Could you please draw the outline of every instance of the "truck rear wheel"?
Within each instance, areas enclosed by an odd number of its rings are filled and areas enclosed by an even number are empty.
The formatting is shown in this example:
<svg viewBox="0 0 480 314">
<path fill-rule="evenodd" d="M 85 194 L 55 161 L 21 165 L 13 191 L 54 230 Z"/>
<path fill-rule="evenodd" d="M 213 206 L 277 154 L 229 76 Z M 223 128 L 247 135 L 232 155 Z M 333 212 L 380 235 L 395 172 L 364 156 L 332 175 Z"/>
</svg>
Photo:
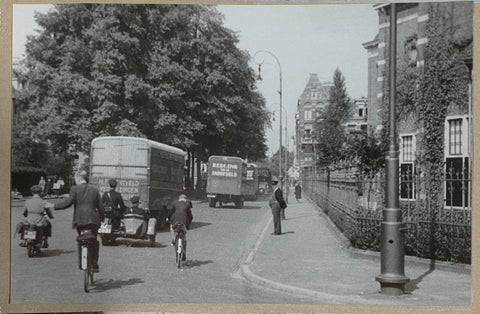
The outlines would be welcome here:
<svg viewBox="0 0 480 314">
<path fill-rule="evenodd" d="M 214 198 L 210 198 L 209 201 L 209 207 L 214 208 L 216 207 L 216 200 Z"/>
<path fill-rule="evenodd" d="M 238 208 L 242 208 L 244 203 L 242 199 L 237 199 L 239 200 L 235 200 L 235 206 Z"/>
<path fill-rule="evenodd" d="M 149 246 L 151 247 L 155 247 L 156 237 L 156 235 L 150 235 L 148 236 L 149 240 Z"/>
</svg>

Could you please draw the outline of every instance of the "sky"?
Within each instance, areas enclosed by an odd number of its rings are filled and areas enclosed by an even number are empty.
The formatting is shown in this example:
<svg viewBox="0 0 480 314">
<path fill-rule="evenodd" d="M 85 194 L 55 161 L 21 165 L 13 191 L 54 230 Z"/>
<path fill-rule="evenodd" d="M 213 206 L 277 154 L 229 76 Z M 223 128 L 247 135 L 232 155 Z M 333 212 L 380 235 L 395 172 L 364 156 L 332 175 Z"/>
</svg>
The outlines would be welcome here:
<svg viewBox="0 0 480 314">
<path fill-rule="evenodd" d="M 275 55 L 280 62 L 282 77 L 283 131 L 282 129 L 283 145 L 287 146 L 285 139 L 285 124 L 287 125 L 289 150 L 293 151 L 293 142 L 291 138 L 295 133 L 295 115 L 297 108 L 297 101 L 307 82 L 310 73 L 317 73 L 320 81 L 332 81 L 334 71 L 338 67 L 346 79 L 347 92 L 351 98 L 367 96 L 367 53 L 361 44 L 373 39 L 378 31 L 378 15 L 372 4 L 316 5 L 222 5 L 216 7 L 224 16 L 224 25 L 237 33 L 239 40 L 238 47 L 256 57 L 251 62 L 251 67 L 258 71 L 258 63 L 263 63 L 261 71 L 262 80 L 257 83 L 260 93 L 265 97 L 268 110 L 274 114 L 276 120 L 272 122 L 272 127 L 266 130 L 269 157 L 279 149 L 279 68 L 275 59 L 267 53 L 257 52 L 261 50 L 266 50 Z M 27 35 L 33 35 L 38 27 L 34 20 L 34 11 L 45 12 L 52 9 L 51 5 L 27 5 L 13 5 L 13 58 L 22 58 Z"/>
</svg>

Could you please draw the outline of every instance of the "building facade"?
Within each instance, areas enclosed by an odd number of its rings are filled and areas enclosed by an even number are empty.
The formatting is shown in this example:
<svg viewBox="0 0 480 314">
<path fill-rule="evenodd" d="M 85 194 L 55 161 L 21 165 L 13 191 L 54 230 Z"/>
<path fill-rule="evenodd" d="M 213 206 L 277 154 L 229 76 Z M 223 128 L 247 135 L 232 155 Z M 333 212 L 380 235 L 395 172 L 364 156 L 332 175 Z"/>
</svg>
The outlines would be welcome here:
<svg viewBox="0 0 480 314">
<path fill-rule="evenodd" d="M 464 64 L 471 68 L 473 32 L 473 2 L 444 2 L 438 3 L 426 2 L 424 3 L 397 3 L 397 78 L 403 69 L 408 66 L 415 67 L 418 74 L 422 72 L 425 65 L 425 48 L 429 41 L 426 32 L 430 9 L 440 10 L 446 17 L 445 22 L 455 30 L 452 37 L 455 42 L 461 43 Z M 452 103 L 448 108 L 444 126 L 444 160 L 446 177 L 444 187 L 444 194 L 445 206 L 450 207 L 466 208 L 470 207 L 471 175 L 471 143 L 472 139 L 471 124 L 471 86 L 465 86 L 470 92 L 468 103 Z M 373 6 L 378 12 L 379 22 L 378 33 L 373 40 L 362 44 L 368 55 L 368 127 L 379 132 L 382 128 L 383 115 L 390 104 L 385 91 L 388 72 L 388 62 L 390 19 L 390 4 L 379 4 Z M 400 200 L 416 200 L 418 196 L 416 184 L 412 178 L 418 170 L 417 157 L 422 150 L 421 145 L 424 131 L 415 116 L 408 116 L 399 119 L 397 127 L 399 146 L 400 172 Z M 399 83 L 397 79 L 397 89 Z"/>
<path fill-rule="evenodd" d="M 314 161 L 314 156 L 312 134 L 316 118 L 320 115 L 322 111 L 328 103 L 330 89 L 334 84 L 330 82 L 320 82 L 317 73 L 311 73 L 307 83 L 302 93 L 298 99 L 296 117 L 296 134 L 295 138 L 296 156 L 295 166 L 301 169 L 313 167 Z"/>
<path fill-rule="evenodd" d="M 364 133 L 366 133 L 368 128 L 367 119 L 368 121 L 368 100 L 365 96 L 360 98 L 355 98 L 350 102 L 350 106 L 349 115 L 345 122 L 342 124 L 345 129 L 345 132 L 349 135 Z"/>
</svg>

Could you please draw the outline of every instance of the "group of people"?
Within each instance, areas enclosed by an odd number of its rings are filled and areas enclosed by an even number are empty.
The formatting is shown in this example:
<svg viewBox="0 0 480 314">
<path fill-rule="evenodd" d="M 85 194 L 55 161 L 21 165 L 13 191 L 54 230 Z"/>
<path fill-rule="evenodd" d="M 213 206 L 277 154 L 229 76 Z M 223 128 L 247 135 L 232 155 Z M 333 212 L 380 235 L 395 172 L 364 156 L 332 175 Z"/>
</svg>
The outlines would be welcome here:
<svg viewBox="0 0 480 314">
<path fill-rule="evenodd" d="M 65 185 L 65 183 L 61 177 L 56 180 L 54 176 L 53 178 L 49 177 L 48 176 L 46 181 L 42 175 L 41 177 L 38 184 L 42 191 L 40 196 L 51 196 L 52 194 L 59 195 L 62 189 Z"/>
<path fill-rule="evenodd" d="M 112 228 L 119 228 L 121 220 L 127 209 L 123 201 L 121 194 L 115 191 L 117 183 L 115 179 L 109 180 L 110 190 L 101 197 L 98 189 L 87 183 L 87 171 L 81 170 L 74 175 L 75 185 L 72 187 L 68 198 L 55 204 L 46 203 L 41 199 L 42 187 L 33 185 L 32 190 L 33 197 L 25 202 L 24 217 L 30 217 L 31 223 L 37 225 L 46 229 L 45 212 L 48 217 L 53 218 L 50 208 L 57 210 L 62 210 L 68 208 L 73 205 L 73 213 L 72 226 L 80 236 L 82 230 L 88 229 L 97 237 L 99 227 L 106 216 L 106 212 L 110 212 L 110 216 L 112 221 Z M 178 200 L 171 205 L 167 215 L 171 226 L 179 223 L 185 226 L 189 226 L 193 218 L 192 211 L 192 204 L 185 195 L 181 195 Z M 132 213 L 147 215 L 150 212 L 139 207 L 140 199 L 137 195 L 131 198 L 132 207 L 128 210 Z M 99 272 L 98 260 L 99 258 L 99 241 L 95 239 L 92 252 L 93 267 L 94 271 Z M 171 227 L 173 239 L 175 235 Z"/>
</svg>

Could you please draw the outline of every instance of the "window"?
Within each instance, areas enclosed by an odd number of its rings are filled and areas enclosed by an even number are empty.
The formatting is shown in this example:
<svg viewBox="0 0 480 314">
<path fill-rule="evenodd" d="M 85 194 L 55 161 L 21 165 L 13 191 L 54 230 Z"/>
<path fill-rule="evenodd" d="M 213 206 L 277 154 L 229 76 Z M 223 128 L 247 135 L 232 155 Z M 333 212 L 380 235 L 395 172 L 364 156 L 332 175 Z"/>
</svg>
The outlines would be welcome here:
<svg viewBox="0 0 480 314">
<path fill-rule="evenodd" d="M 453 119 L 448 121 L 449 127 L 449 151 L 450 155 L 460 155 L 462 150 L 462 119 Z"/>
<path fill-rule="evenodd" d="M 312 111 L 310 110 L 305 110 L 304 113 L 304 119 L 307 120 L 312 120 Z"/>
<path fill-rule="evenodd" d="M 470 199 L 471 191 L 470 159 L 469 152 L 470 148 L 469 141 L 469 121 L 466 115 L 447 118 L 445 125 L 445 183 L 444 187 L 445 205 L 449 207 L 469 208 L 471 205 Z"/>
<path fill-rule="evenodd" d="M 359 117 L 363 117 L 363 109 L 359 109 L 358 111 L 358 115 Z"/>
<path fill-rule="evenodd" d="M 403 199 L 411 200 L 416 198 L 415 184 L 414 179 L 415 179 L 414 156 L 414 135 L 405 135 L 401 137 L 400 165 L 400 198 Z"/>
</svg>

